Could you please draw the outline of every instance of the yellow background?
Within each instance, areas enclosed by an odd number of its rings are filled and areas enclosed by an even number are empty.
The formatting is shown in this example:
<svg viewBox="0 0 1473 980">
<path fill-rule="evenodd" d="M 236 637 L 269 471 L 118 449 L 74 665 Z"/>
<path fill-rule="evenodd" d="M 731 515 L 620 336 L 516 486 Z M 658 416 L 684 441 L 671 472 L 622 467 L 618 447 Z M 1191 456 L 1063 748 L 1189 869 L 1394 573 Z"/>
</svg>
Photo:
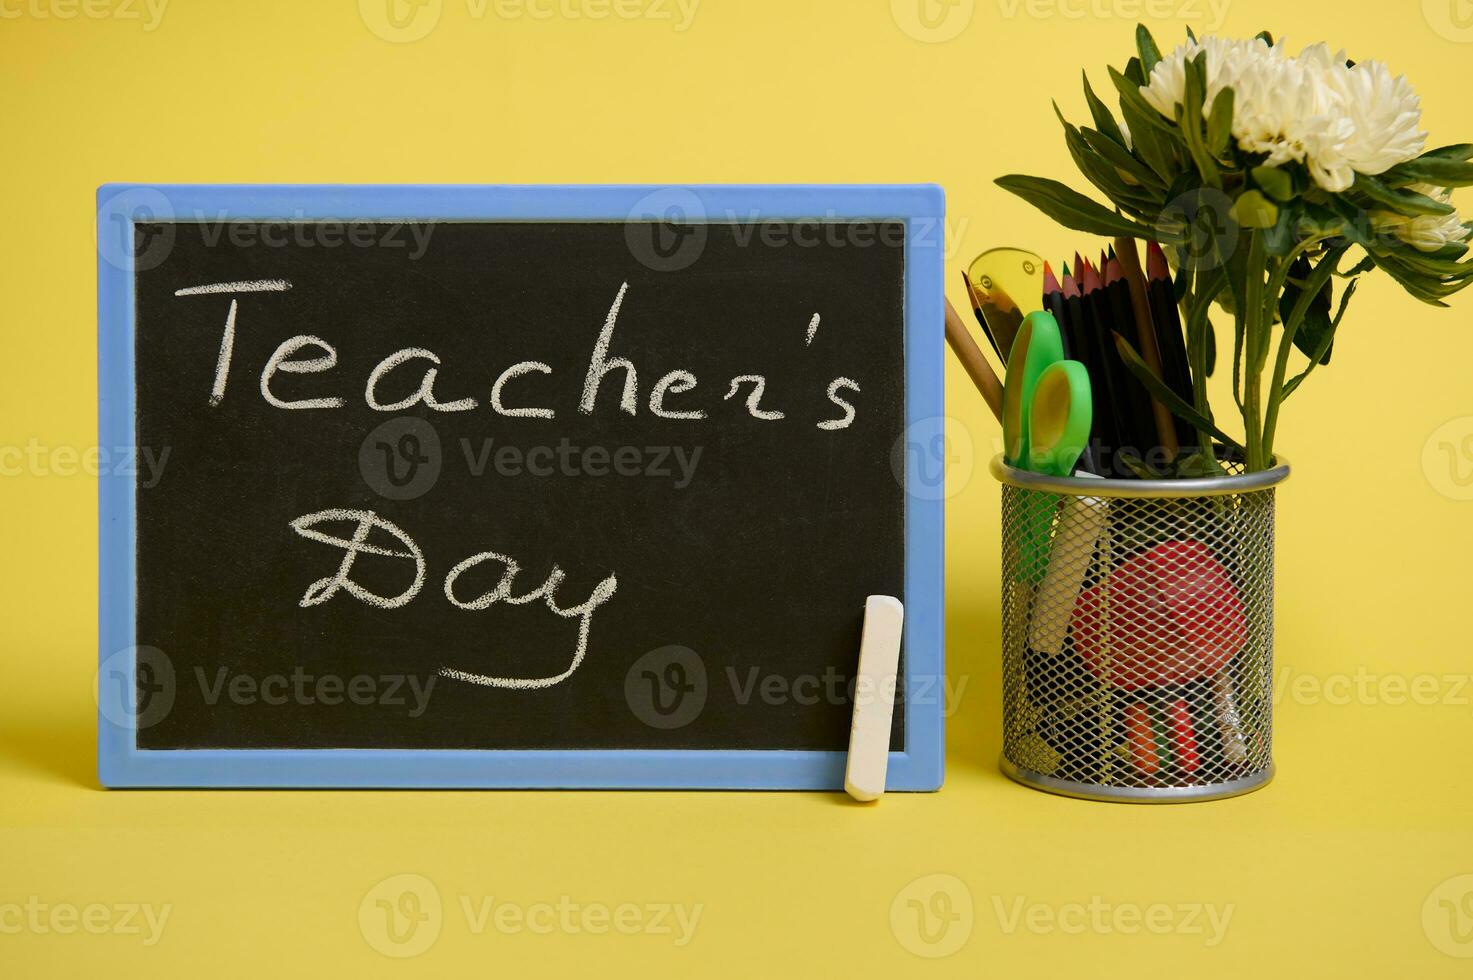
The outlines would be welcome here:
<svg viewBox="0 0 1473 980">
<path fill-rule="evenodd" d="M 1473 860 L 1473 689 L 1467 689 L 1473 505 L 1451 466 L 1473 473 L 1472 297 L 1438 312 L 1374 278 L 1363 284 L 1329 366 L 1288 403 L 1279 443 L 1296 467 L 1280 498 L 1278 587 L 1278 781 L 1259 794 L 1212 805 L 1136 809 L 1063 800 L 1014 786 L 998 774 L 998 490 L 984 470 L 998 432 L 959 368 L 946 368 L 961 482 L 948 504 L 947 625 L 951 683 L 967 685 L 948 727 L 948 782 L 939 795 L 889 797 L 866 809 L 829 794 L 102 792 L 95 781 L 96 483 L 85 475 L 33 471 L 1 478 L 0 902 L 170 904 L 162 940 L 147 949 L 136 935 L 0 934 L 0 976 L 353 975 L 764 976 L 1466 976 L 1473 889 Z M 1165 40 L 1215 25 L 1207 0 L 957 0 L 931 42 L 913 3 L 702 0 L 685 31 L 670 20 L 514 16 L 452 0 L 424 39 L 393 44 L 370 31 L 354 0 L 172 1 L 151 31 L 141 2 L 91 0 L 94 18 L 65 0 L 0 0 L 0 188 L 0 446 L 90 447 L 95 441 L 93 189 L 102 181 L 421 182 L 937 182 L 947 189 L 952 236 L 947 292 L 961 305 L 954 271 L 982 248 L 1010 242 L 1059 256 L 1085 244 L 993 186 L 992 177 L 1022 170 L 1078 185 L 1048 101 L 1082 117 L 1079 70 L 1125 61 L 1138 15 Z M 1267 27 L 1299 44 L 1321 38 L 1409 73 L 1421 92 L 1433 145 L 1473 139 L 1466 2 L 1228 2 L 1222 32 L 1246 35 Z M 472 932 L 461 900 L 702 905 L 694 940 L 677 949 L 671 936 Z M 1075 904 L 1233 906 L 1225 938 L 1005 928 L 1018 897 L 1068 919 Z M 427 877 L 444 902 L 439 938 L 414 960 L 380 956 L 358 924 L 359 904 L 379 881 L 402 872 Z M 957 952 L 930 960 L 904 911 L 908 883 L 938 873 L 956 911 L 970 894 L 974 916 L 945 939 Z M 1403 684 L 1435 676 L 1435 704 L 1408 704 Z"/>
</svg>

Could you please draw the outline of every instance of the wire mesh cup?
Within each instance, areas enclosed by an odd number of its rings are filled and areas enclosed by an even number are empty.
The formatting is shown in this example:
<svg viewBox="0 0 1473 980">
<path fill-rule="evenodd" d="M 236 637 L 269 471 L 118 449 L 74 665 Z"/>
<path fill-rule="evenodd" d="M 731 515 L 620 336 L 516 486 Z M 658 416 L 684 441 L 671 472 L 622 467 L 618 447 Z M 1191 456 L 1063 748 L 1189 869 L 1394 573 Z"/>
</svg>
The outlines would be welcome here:
<svg viewBox="0 0 1473 980">
<path fill-rule="evenodd" d="M 1230 462 L 1226 476 L 1183 480 L 1125 480 L 1051 477 L 1010 467 L 997 457 L 991 472 L 1002 483 L 1003 727 L 1002 771 L 1031 787 L 1071 796 L 1123 802 L 1184 802 L 1223 798 L 1251 791 L 1271 780 L 1274 488 L 1289 475 L 1287 462 L 1249 475 Z"/>
</svg>

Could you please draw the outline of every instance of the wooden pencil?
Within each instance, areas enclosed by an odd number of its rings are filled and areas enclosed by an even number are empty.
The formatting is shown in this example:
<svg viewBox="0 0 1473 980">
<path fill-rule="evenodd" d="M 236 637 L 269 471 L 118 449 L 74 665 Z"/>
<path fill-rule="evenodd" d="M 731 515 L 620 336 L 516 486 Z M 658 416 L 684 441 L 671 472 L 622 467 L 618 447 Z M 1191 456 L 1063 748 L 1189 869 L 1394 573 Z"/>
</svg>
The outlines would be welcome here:
<svg viewBox="0 0 1473 980">
<path fill-rule="evenodd" d="M 1002 414 L 1002 384 L 971 337 L 964 322 L 947 298 L 945 313 L 945 334 L 949 345 L 996 418 L 1001 422 Z"/>
</svg>

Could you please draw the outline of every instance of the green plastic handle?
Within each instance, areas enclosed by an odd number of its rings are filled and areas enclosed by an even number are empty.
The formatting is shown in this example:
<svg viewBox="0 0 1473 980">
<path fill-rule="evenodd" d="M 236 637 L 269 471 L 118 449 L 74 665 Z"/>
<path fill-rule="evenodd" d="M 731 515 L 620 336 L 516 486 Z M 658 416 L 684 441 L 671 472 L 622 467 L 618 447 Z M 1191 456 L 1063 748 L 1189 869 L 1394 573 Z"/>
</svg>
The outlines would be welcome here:
<svg viewBox="0 0 1473 980">
<path fill-rule="evenodd" d="M 1029 469 L 1029 428 L 1033 393 L 1041 374 L 1051 365 L 1063 360 L 1063 346 L 1058 324 L 1052 315 L 1045 311 L 1036 311 L 1025 318 L 1013 342 L 1008 358 L 1003 403 L 1004 457 L 1009 464 L 1025 469 Z"/>
<path fill-rule="evenodd" d="M 1089 374 L 1084 365 L 1076 360 L 1061 360 L 1044 368 L 1033 390 L 1028 429 L 1030 469 L 1052 476 L 1069 476 L 1088 443 L 1092 419 L 1092 398 Z"/>
</svg>

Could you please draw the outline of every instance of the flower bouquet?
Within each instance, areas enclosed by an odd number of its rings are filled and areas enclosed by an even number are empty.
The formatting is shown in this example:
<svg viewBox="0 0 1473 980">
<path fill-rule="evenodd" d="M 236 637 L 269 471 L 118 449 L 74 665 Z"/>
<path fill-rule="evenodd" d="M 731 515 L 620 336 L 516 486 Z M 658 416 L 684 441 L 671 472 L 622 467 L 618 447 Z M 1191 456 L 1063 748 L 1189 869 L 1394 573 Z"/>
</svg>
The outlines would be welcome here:
<svg viewBox="0 0 1473 980">
<path fill-rule="evenodd" d="M 1198 431 L 1197 452 L 1180 456 L 1176 472 L 1184 475 L 1217 465 L 1219 443 L 1251 472 L 1270 468 L 1281 405 L 1318 365 L 1329 363 L 1334 338 L 1361 274 L 1380 269 L 1416 298 L 1438 306 L 1473 279 L 1473 261 L 1464 261 L 1470 231 L 1450 202 L 1450 189 L 1473 183 L 1473 143 L 1426 150 L 1418 99 L 1410 84 L 1378 61 L 1354 62 L 1318 43 L 1293 56 L 1266 32 L 1246 40 L 1193 36 L 1165 57 L 1143 25 L 1136 32 L 1137 51 L 1122 71 L 1108 70 L 1118 97 L 1119 119 L 1084 79 L 1084 90 L 1093 126 L 1078 127 L 1059 115 L 1071 155 L 1081 172 L 1115 206 L 1113 210 L 1055 180 L 1011 174 L 996 181 L 1069 228 L 1092 234 L 1154 240 L 1164 245 L 1174 268 L 1174 293 L 1181 308 L 1192 380 L 1191 404 L 1162 381 L 1123 337 L 1114 338 L 1126 365 L 1160 402 Z M 1232 318 L 1232 394 L 1243 419 L 1241 443 L 1220 429 L 1209 404 L 1207 380 L 1215 370 L 1219 345 L 1210 320 L 1214 305 Z M 1289 377 L 1292 349 L 1307 357 L 1307 365 Z"/>
</svg>

